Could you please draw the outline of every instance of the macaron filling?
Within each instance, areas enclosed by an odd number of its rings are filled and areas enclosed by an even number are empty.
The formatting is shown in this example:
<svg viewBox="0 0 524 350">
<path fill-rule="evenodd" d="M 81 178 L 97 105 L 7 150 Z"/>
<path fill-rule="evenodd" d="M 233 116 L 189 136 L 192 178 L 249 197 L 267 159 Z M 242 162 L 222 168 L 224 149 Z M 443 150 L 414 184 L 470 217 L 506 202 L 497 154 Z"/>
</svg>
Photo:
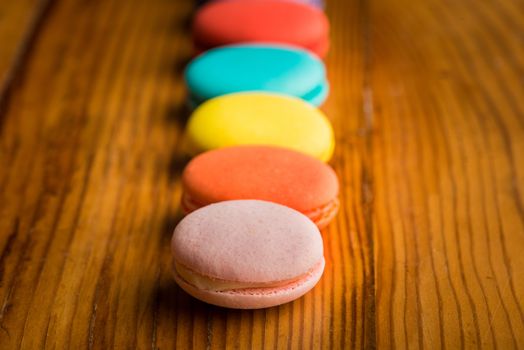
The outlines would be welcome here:
<svg viewBox="0 0 524 350">
<path fill-rule="evenodd" d="M 290 286 L 301 282 L 308 279 L 312 276 L 316 275 L 319 270 L 323 270 L 325 263 L 324 258 L 323 258 L 305 273 L 290 279 L 278 281 L 251 281 L 247 282 L 241 281 L 231 281 L 222 279 L 217 277 L 207 276 L 190 269 L 175 261 L 173 265 L 173 269 L 174 275 L 193 287 L 202 290 L 206 290 L 216 292 L 262 292 L 265 290 L 272 290 L 276 288 L 280 288 Z"/>
</svg>

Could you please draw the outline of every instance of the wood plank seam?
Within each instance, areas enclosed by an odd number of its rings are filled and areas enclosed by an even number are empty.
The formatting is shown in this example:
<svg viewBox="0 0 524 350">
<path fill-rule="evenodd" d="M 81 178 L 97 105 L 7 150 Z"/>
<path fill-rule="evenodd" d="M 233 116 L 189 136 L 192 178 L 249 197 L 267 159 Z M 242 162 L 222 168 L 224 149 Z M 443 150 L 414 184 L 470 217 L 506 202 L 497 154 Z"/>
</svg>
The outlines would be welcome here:
<svg viewBox="0 0 524 350">
<path fill-rule="evenodd" d="M 372 29 L 371 5 L 369 1 L 361 0 L 360 7 L 362 14 L 360 24 L 363 46 L 363 70 L 362 93 L 362 124 L 361 131 L 364 141 L 363 154 L 361 194 L 365 229 L 368 245 L 365 254 L 369 262 L 364 265 L 369 268 L 364 285 L 364 289 L 363 302 L 366 304 L 364 317 L 365 321 L 363 326 L 362 347 L 372 349 L 376 348 L 377 344 L 376 320 L 377 316 L 376 309 L 376 279 L 375 260 L 376 254 L 374 241 L 375 237 L 374 216 L 374 196 L 373 163 L 372 159 L 373 151 L 374 119 L 374 111 L 373 88 L 371 82 L 371 73 L 373 68 L 372 53 Z M 366 262 L 366 257 L 362 259 Z"/>
</svg>

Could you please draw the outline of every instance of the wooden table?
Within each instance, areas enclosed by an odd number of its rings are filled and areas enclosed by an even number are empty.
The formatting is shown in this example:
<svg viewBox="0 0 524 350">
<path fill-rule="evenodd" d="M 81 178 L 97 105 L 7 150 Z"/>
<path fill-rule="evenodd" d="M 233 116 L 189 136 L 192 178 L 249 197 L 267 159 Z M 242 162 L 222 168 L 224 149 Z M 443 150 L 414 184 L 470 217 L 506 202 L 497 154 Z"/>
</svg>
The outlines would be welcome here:
<svg viewBox="0 0 524 350">
<path fill-rule="evenodd" d="M 192 2 L 179 0 L 15 0 L 0 1 L 0 349 L 93 349 L 249 348 L 502 348 L 524 348 L 524 2 L 520 0 L 489 1 L 329 0 L 327 12 L 332 24 L 332 49 L 326 61 L 333 92 L 324 108 L 336 129 L 337 147 L 332 164 L 340 176 L 342 208 L 336 220 L 323 232 L 327 267 L 320 284 L 302 299 L 280 307 L 254 311 L 225 310 L 196 301 L 177 288 L 170 276 L 169 239 L 179 217 L 180 174 L 184 161 L 179 145 L 186 115 L 183 111 L 185 93 L 181 72 L 191 53 L 188 25 L 192 11 Z"/>
</svg>

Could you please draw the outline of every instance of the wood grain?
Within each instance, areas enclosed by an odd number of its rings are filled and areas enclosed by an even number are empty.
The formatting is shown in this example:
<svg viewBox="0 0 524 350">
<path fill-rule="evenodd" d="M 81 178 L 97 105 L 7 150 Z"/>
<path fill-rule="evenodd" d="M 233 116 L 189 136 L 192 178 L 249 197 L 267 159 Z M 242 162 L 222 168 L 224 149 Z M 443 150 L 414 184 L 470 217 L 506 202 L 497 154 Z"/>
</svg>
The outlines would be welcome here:
<svg viewBox="0 0 524 350">
<path fill-rule="evenodd" d="M 23 74 L 23 70 L 27 54 L 29 52 L 49 9 L 51 4 L 51 0 L 21 0 L 17 1 L 0 1 L 0 44 L 0 85 L 0 109 L 5 109 L 13 86 L 16 83 L 15 78 Z"/>
<path fill-rule="evenodd" d="M 524 49 L 518 33 L 524 33 L 521 4 L 507 2 L 475 4 L 469 1 L 442 3 L 435 1 L 416 6 L 390 1 L 379 1 L 371 5 L 372 48 L 371 88 L 373 92 L 375 116 L 373 144 L 375 234 L 377 283 L 377 347 L 394 347 L 406 345 L 428 348 L 518 348 L 524 345 L 524 320 L 523 316 L 524 286 L 523 258 L 519 252 L 524 248 L 522 193 L 524 182 L 524 113 L 522 74 Z M 519 27 L 510 27 L 510 23 L 520 23 Z M 511 10 L 515 4 L 521 8 Z"/>
<path fill-rule="evenodd" d="M 180 174 L 186 159 L 179 149 L 186 114 L 184 107 L 185 90 L 180 74 L 192 51 L 187 28 L 193 9 L 191 1 L 137 0 L 72 1 L 55 0 L 42 10 L 41 3 L 0 4 L 9 23 L 0 21 L 0 39 L 15 33 L 34 33 L 14 35 L 2 52 L 0 72 L 14 72 L 1 117 L 0 146 L 0 349 L 154 348 L 312 348 L 519 348 L 524 346 L 524 198 L 524 3 L 513 0 L 490 2 L 423 0 L 328 1 L 327 12 L 332 24 L 332 49 L 326 61 L 332 92 L 324 108 L 336 130 L 337 146 L 332 164 L 341 178 L 341 210 L 335 221 L 323 232 L 327 265 L 321 283 L 305 297 L 281 307 L 252 311 L 228 310 L 203 304 L 179 290 L 170 277 L 169 239 L 179 216 Z M 28 26 L 16 18 L 29 13 L 41 13 L 37 26 Z M 24 44 L 23 65 L 8 58 Z"/>
</svg>

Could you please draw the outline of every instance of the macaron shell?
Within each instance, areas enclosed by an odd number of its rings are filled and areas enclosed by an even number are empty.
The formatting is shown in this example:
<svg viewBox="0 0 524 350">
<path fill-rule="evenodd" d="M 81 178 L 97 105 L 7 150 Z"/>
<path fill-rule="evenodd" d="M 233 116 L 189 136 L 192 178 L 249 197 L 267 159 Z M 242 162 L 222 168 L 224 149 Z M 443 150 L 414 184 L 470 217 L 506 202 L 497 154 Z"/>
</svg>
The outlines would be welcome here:
<svg viewBox="0 0 524 350">
<path fill-rule="evenodd" d="M 319 228 L 319 229 L 323 229 L 325 227 L 331 222 L 338 212 L 340 204 L 338 198 L 333 200 L 324 206 L 314 211 L 315 212 L 305 213 Z"/>
<path fill-rule="evenodd" d="M 274 202 L 290 207 L 303 213 L 313 211 L 327 204 L 336 199 L 339 189 L 337 175 L 330 166 L 310 156 L 284 148 L 264 146 L 240 146 L 224 148 L 203 153 L 192 160 L 185 168 L 182 177 L 184 192 L 192 201 L 203 205 L 227 200 L 244 199 L 256 199 Z"/>
<path fill-rule="evenodd" d="M 249 1 L 235 0 L 225 0 L 206 4 L 196 13 L 193 29 L 194 41 L 198 48 L 209 48 L 237 43 L 252 42 L 268 42 L 285 43 L 303 47 L 323 58 L 327 52 L 327 45 L 329 29 L 329 23 L 324 13 L 314 6 L 297 2 L 274 0 L 253 0 Z"/>
<path fill-rule="evenodd" d="M 322 106 L 328 97 L 330 89 L 329 84 L 326 79 L 324 82 L 323 82 L 314 89 L 307 94 L 306 95 L 298 96 L 301 98 L 312 105 L 317 107 Z"/>
<path fill-rule="evenodd" d="M 326 163 L 332 156 L 335 144 L 333 130 L 331 124 L 325 115 L 319 110 L 299 99 L 281 95 L 262 93 L 240 93 L 221 96 L 208 101 L 197 108 L 189 119 L 186 132 L 186 140 L 189 151 L 193 153 L 230 146 L 247 145 L 270 145 L 293 149 L 310 155 Z"/>
<path fill-rule="evenodd" d="M 318 58 L 304 50 L 294 47 L 278 45 L 258 44 L 251 44 L 247 45 L 237 45 L 222 47 L 208 51 L 191 61 L 185 72 L 185 80 L 190 92 L 190 98 L 193 104 L 199 104 L 210 98 L 232 93 L 250 91 L 264 91 L 283 94 L 301 98 L 316 106 L 324 102 L 329 91 L 324 64 Z"/>
<path fill-rule="evenodd" d="M 322 84 L 318 86 L 313 90 L 309 93 L 305 95 L 300 97 L 302 99 L 312 105 L 317 107 L 322 105 L 328 97 L 330 89 L 327 81 Z M 196 109 L 203 101 L 199 98 L 195 98 L 189 95 L 187 102 L 187 106 L 190 111 Z M 285 92 L 281 94 L 286 94 Z"/>
<path fill-rule="evenodd" d="M 173 268 L 173 275 L 175 280 L 180 287 L 189 294 L 198 299 L 217 306 L 239 309 L 254 309 L 270 307 L 280 305 L 297 299 L 305 294 L 309 291 L 317 284 L 321 277 L 325 266 L 324 258 L 322 258 L 321 263 L 318 268 L 314 270 L 303 279 L 292 284 L 280 287 L 270 288 L 252 289 L 218 292 L 198 289 L 184 281 Z"/>
<path fill-rule="evenodd" d="M 285 1 L 294 1 L 308 4 L 319 7 L 320 8 L 324 8 L 324 1 L 320 0 L 282 0 Z M 221 1 L 219 0 L 197 0 L 197 5 L 200 6 L 208 2 L 215 1 Z M 249 0 L 243 0 L 246 1 L 251 1 Z"/>
<path fill-rule="evenodd" d="M 178 224 L 173 235 L 171 245 L 173 257 L 176 262 L 203 276 L 229 281 L 237 281 L 247 283 L 275 283 L 292 279 L 303 275 L 309 271 L 322 259 L 323 253 L 322 239 L 317 227 L 303 214 L 282 205 L 256 200 L 239 200 L 223 202 L 206 206 L 188 215 Z"/>
</svg>

